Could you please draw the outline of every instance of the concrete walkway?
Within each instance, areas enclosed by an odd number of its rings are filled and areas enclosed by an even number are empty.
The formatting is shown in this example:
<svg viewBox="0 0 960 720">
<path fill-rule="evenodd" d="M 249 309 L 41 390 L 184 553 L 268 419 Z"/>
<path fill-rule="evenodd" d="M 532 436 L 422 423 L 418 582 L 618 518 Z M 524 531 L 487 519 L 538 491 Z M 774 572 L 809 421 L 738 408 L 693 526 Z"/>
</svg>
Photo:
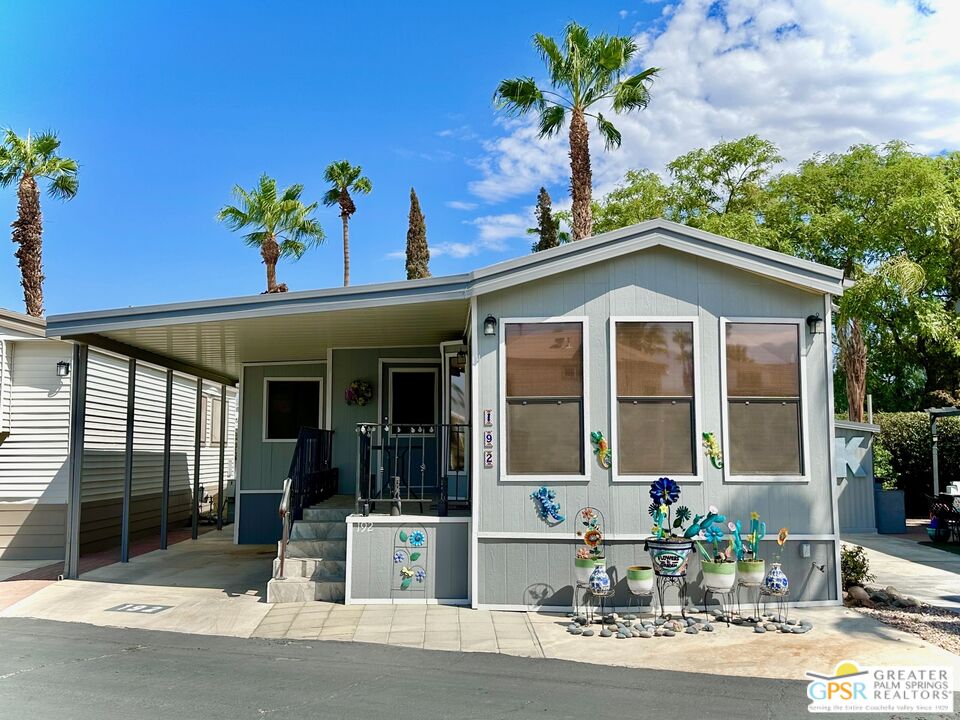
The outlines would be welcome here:
<svg viewBox="0 0 960 720">
<path fill-rule="evenodd" d="M 900 535 L 852 534 L 843 536 L 842 541 L 847 544 L 861 545 L 865 549 L 870 565 L 870 572 L 877 577 L 871 584 L 885 587 L 891 585 L 925 603 L 935 606 L 960 609 L 960 555 L 918 544 L 916 534 Z"/>
<path fill-rule="evenodd" d="M 433 605 L 382 605 L 350 606 L 318 602 L 271 605 L 263 601 L 275 549 L 271 546 L 234 546 L 229 533 L 211 532 L 195 542 L 187 542 L 87 573 L 78 581 L 62 581 L 49 584 L 0 612 L 0 616 L 78 622 L 97 626 L 172 631 L 211 636 L 253 637 L 297 641 L 335 640 L 461 652 L 483 652 L 534 658 L 550 658 L 635 668 L 693 668 L 707 674 L 800 679 L 807 670 L 827 672 L 845 658 L 872 664 L 951 665 L 960 672 L 960 658 L 844 607 L 792 609 L 791 617 L 813 621 L 814 629 L 805 635 L 755 634 L 751 628 L 714 624 L 717 632 L 664 638 L 618 640 L 611 638 L 572 636 L 565 631 L 569 620 L 563 615 L 529 612 L 502 612 Z"/>
</svg>

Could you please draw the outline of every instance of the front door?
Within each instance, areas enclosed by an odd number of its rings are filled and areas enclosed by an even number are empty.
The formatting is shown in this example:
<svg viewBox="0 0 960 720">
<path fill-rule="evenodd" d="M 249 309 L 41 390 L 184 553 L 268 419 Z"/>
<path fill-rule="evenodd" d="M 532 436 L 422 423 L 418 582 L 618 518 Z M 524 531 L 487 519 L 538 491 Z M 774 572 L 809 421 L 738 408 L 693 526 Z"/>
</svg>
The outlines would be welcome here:
<svg viewBox="0 0 960 720">
<path fill-rule="evenodd" d="M 385 367 L 387 393 L 384 399 L 384 421 L 389 427 L 388 457 L 385 458 L 387 475 L 392 481 L 399 479 L 402 498 L 434 498 L 438 489 L 440 418 L 439 390 L 440 386 L 440 369 L 436 364 L 412 365 L 404 364 Z"/>
</svg>

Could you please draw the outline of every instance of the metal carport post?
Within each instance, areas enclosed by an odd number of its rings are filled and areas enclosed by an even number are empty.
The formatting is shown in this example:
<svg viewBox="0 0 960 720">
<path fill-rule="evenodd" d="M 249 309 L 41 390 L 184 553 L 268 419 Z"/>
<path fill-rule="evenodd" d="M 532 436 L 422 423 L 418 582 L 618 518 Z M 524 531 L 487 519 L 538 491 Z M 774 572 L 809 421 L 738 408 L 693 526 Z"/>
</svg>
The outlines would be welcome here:
<svg viewBox="0 0 960 720">
<path fill-rule="evenodd" d="M 137 361 L 131 357 L 128 361 L 126 422 L 125 435 L 125 453 L 123 491 L 121 523 L 121 547 L 120 562 L 125 563 L 129 561 L 129 550 L 130 520 L 133 474 L 133 454 Z"/>
<path fill-rule="evenodd" d="M 89 347 L 84 343 L 75 343 L 73 347 L 73 378 L 71 384 L 69 447 L 68 503 L 65 541 L 64 578 L 75 579 L 79 576 L 79 544 L 81 509 L 81 490 L 86 408 L 87 374 Z"/>
<path fill-rule="evenodd" d="M 171 467 L 172 417 L 173 369 L 167 369 L 166 374 L 165 397 L 165 412 L 163 450 L 162 489 L 161 500 L 160 539 L 160 549 L 167 549 L 168 543 L 169 498 Z"/>
</svg>

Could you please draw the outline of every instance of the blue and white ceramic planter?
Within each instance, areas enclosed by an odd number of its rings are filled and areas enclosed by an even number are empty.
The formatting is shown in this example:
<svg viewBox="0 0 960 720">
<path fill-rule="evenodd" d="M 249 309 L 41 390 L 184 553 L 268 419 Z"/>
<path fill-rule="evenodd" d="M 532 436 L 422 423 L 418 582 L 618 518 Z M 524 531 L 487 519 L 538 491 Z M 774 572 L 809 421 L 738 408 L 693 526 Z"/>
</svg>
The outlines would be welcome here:
<svg viewBox="0 0 960 720">
<path fill-rule="evenodd" d="M 595 567 L 590 576 L 588 583 L 590 590 L 596 593 L 603 593 L 609 591 L 611 586 L 610 579 L 603 564 L 598 563 Z"/>
<path fill-rule="evenodd" d="M 789 580 L 782 570 L 780 563 L 773 563 L 769 571 L 764 579 L 764 588 L 769 592 L 773 594 L 782 594 L 788 591 L 789 587 Z"/>
</svg>

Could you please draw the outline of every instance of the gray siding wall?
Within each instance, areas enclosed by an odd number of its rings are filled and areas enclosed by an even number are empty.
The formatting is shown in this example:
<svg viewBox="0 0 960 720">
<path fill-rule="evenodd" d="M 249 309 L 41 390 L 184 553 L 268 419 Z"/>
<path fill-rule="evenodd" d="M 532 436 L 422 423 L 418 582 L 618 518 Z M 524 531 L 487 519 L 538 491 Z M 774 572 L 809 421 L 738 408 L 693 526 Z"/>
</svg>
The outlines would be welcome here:
<svg viewBox="0 0 960 720">
<path fill-rule="evenodd" d="M 332 353 L 331 392 L 331 422 L 335 432 L 333 450 L 333 465 L 339 468 L 340 493 L 353 495 L 356 485 L 357 459 L 356 424 L 362 422 L 377 422 L 381 395 L 381 382 L 378 372 L 380 360 L 392 358 L 419 358 L 438 359 L 440 355 L 439 345 L 430 347 L 395 348 L 334 349 Z M 373 386 L 374 393 L 371 401 L 366 406 L 348 405 L 344 399 L 344 389 L 355 380 L 365 380 Z"/>
<path fill-rule="evenodd" d="M 590 428 L 610 437 L 611 412 L 609 366 L 610 316 L 699 316 L 700 428 L 721 437 L 720 317 L 804 318 L 824 311 L 824 296 L 787 286 L 722 264 L 659 247 L 480 297 L 476 322 L 490 314 L 499 319 L 586 316 L 588 320 L 588 367 L 584 370 Z M 499 477 L 499 454 L 505 450 L 497 432 L 497 468 L 481 468 L 479 482 L 479 568 L 481 603 L 519 604 L 525 587 L 541 582 L 554 586 L 573 583 L 572 519 L 579 508 L 590 505 L 604 512 L 608 536 L 644 536 L 649 533 L 648 483 L 613 483 L 611 471 L 600 468 L 592 454 L 586 458 L 587 477 L 568 483 L 559 478 L 551 485 L 568 520 L 551 528 L 537 517 L 530 495 L 537 483 L 502 482 Z M 728 518 L 749 521 L 750 511 L 759 511 L 770 532 L 787 525 L 793 535 L 822 535 L 834 533 L 831 488 L 833 471 L 829 466 L 828 385 L 824 349 L 825 335 L 810 336 L 803 325 L 801 348 L 806 360 L 807 390 L 804 405 L 807 420 L 810 482 L 730 483 L 699 454 L 703 484 L 682 483 L 682 502 L 696 512 L 715 504 Z M 498 416 L 499 337 L 479 336 L 479 409 L 494 408 L 496 431 L 504 420 Z M 555 538 L 562 550 L 529 541 L 531 534 L 548 539 Z M 503 553 L 513 555 L 509 567 L 523 562 L 525 570 L 506 572 Z M 806 599 L 829 599 L 827 587 L 811 586 L 818 596 Z M 828 554 L 827 583 L 833 578 L 833 553 Z M 788 547 L 783 556 L 798 553 Z"/>
<path fill-rule="evenodd" d="M 243 421 L 241 447 L 242 456 L 240 469 L 241 475 L 239 485 L 240 491 L 267 490 L 280 492 L 290 466 L 295 440 L 276 442 L 263 442 L 264 381 L 273 378 L 313 378 L 324 380 L 321 397 L 321 421 L 325 416 L 324 405 L 326 392 L 325 379 L 327 374 L 325 362 L 247 366 L 243 368 Z"/>
<path fill-rule="evenodd" d="M 840 528 L 842 532 L 860 533 L 876 531 L 873 461 L 873 437 L 879 430 L 879 426 L 843 421 L 836 421 L 836 471 Z"/>
<path fill-rule="evenodd" d="M 357 518 L 357 523 L 347 525 L 351 536 L 351 565 L 349 594 L 353 601 L 374 599 L 429 600 L 444 600 L 465 601 L 468 597 L 469 522 L 442 522 L 421 518 L 404 522 L 375 523 L 362 527 L 362 518 Z M 422 584 L 413 582 L 408 590 L 398 589 L 400 566 L 394 562 L 397 532 L 402 529 L 409 531 L 420 529 L 428 536 L 420 559 L 407 565 L 423 565 L 427 576 Z M 407 552 L 421 549 L 406 547 Z"/>
</svg>

